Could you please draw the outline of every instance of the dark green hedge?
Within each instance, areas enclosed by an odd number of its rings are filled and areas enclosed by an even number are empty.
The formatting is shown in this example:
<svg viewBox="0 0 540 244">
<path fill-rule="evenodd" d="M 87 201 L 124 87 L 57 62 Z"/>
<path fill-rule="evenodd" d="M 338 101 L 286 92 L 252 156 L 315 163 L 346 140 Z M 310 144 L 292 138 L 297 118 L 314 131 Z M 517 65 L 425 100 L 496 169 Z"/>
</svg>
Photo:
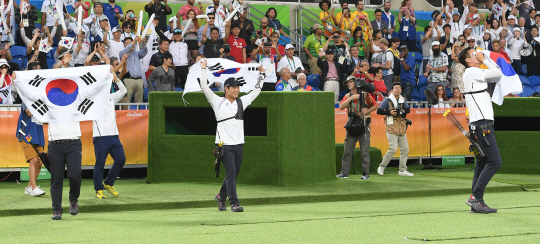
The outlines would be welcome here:
<svg viewBox="0 0 540 244">
<path fill-rule="evenodd" d="M 244 155 L 238 182 L 248 184 L 268 184 L 282 186 L 287 186 L 327 181 L 335 178 L 335 153 L 333 93 L 329 92 L 263 92 L 249 108 L 267 108 L 267 136 L 245 136 Z M 215 135 L 177 135 L 189 130 L 185 128 L 175 129 L 179 123 L 166 122 L 165 108 L 184 107 L 181 92 L 153 92 L 149 94 L 150 108 L 148 151 L 148 182 L 171 182 L 175 181 L 192 182 L 221 182 L 225 174 L 223 167 L 218 180 L 212 167 L 214 159 L 211 153 L 214 147 Z M 201 110 L 212 110 L 201 91 L 186 94 L 187 107 L 201 108 Z M 185 118 L 178 114 L 172 115 L 175 119 L 198 120 L 201 125 L 211 127 L 214 131 L 216 125 L 215 118 L 203 120 L 192 113 Z M 223 92 L 217 94 L 223 97 Z M 262 118 L 259 123 L 265 123 Z"/>
</svg>

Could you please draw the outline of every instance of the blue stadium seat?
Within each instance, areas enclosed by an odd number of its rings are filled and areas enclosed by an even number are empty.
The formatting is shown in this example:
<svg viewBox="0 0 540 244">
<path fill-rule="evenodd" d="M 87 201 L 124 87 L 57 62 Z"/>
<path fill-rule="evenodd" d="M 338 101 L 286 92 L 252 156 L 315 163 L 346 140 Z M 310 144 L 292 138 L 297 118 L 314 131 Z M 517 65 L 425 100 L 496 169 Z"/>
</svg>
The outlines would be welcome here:
<svg viewBox="0 0 540 244">
<path fill-rule="evenodd" d="M 17 56 L 21 56 L 25 57 L 26 56 L 26 52 L 27 48 L 23 46 L 12 46 L 10 50 L 10 52 L 14 57 Z"/>
<path fill-rule="evenodd" d="M 421 40 L 425 35 L 426 34 L 422 31 L 417 31 L 416 34 L 416 38 L 417 42 L 421 43 Z"/>
<path fill-rule="evenodd" d="M 137 110 L 137 105 L 129 105 L 129 110 Z"/>
<path fill-rule="evenodd" d="M 26 60 L 24 56 L 18 55 L 17 56 L 13 56 L 11 62 L 13 62 L 18 64 L 20 69 L 22 70 L 26 69 Z"/>
<path fill-rule="evenodd" d="M 143 91 L 143 102 L 148 102 L 149 88 L 145 88 Z"/>
<path fill-rule="evenodd" d="M 523 74 L 527 74 L 527 65 L 526 64 L 522 64 L 522 65 L 521 69 Z"/>
<path fill-rule="evenodd" d="M 316 74 L 312 74 L 307 77 L 307 79 L 308 85 L 313 86 L 311 87 L 315 88 L 313 89 L 318 91 L 319 90 L 318 86 L 319 88 L 320 75 Z"/>
<path fill-rule="evenodd" d="M 427 87 L 428 83 L 428 78 L 421 74 L 419 77 L 418 81 L 418 85 L 417 85 L 419 89 L 423 87 Z"/>
<path fill-rule="evenodd" d="M 529 83 L 529 84 L 531 88 L 540 87 L 540 76 L 533 76 L 535 75 L 528 77 Z"/>
<path fill-rule="evenodd" d="M 525 76 L 519 75 L 519 78 L 521 82 L 523 87 L 530 87 L 530 83 L 528 78 Z"/>
<path fill-rule="evenodd" d="M 424 87 L 419 87 L 419 92 L 421 97 L 421 101 L 426 101 L 426 98 L 424 92 L 427 88 L 427 86 L 422 86 Z"/>
<path fill-rule="evenodd" d="M 56 62 L 54 59 L 51 59 L 47 58 L 47 62 L 49 69 L 52 69 L 54 65 Z"/>
<path fill-rule="evenodd" d="M 423 58 L 422 54 L 417 52 L 411 52 L 409 53 L 415 60 L 415 62 L 422 62 Z"/>
<path fill-rule="evenodd" d="M 421 101 L 421 96 L 419 90 L 415 87 L 413 87 L 413 90 L 411 95 L 411 99 L 414 101 Z"/>
<path fill-rule="evenodd" d="M 537 89 L 536 87 L 536 92 L 539 92 L 540 94 L 540 87 L 538 87 Z"/>
<path fill-rule="evenodd" d="M 394 37 L 399 37 L 399 31 L 394 31 L 391 36 Z"/>
<path fill-rule="evenodd" d="M 175 87 L 175 91 L 178 91 L 183 92 L 184 90 L 180 87 Z"/>
<path fill-rule="evenodd" d="M 39 30 L 43 29 L 41 27 L 41 24 L 35 22 L 34 24 L 36 28 L 38 28 Z M 36 6 L 37 6 L 37 5 L 36 4 Z"/>
<path fill-rule="evenodd" d="M 446 88 L 446 94 L 449 99 L 453 97 L 453 94 L 451 89 L 450 88 Z"/>
<path fill-rule="evenodd" d="M 51 51 L 49 51 L 48 55 L 47 53 L 47 58 L 50 59 L 54 59 L 54 55 L 58 47 L 53 47 Z"/>
<path fill-rule="evenodd" d="M 527 87 L 523 87 L 523 92 L 521 93 L 521 97 L 530 97 L 535 91 L 534 89 Z"/>
<path fill-rule="evenodd" d="M 290 43 L 290 39 L 284 36 L 280 36 L 280 40 L 279 38 L 278 44 L 285 46 L 285 45 Z"/>
<path fill-rule="evenodd" d="M 220 90 L 218 89 L 220 88 L 214 87 L 216 88 L 211 88 L 211 90 L 215 92 Z"/>
</svg>

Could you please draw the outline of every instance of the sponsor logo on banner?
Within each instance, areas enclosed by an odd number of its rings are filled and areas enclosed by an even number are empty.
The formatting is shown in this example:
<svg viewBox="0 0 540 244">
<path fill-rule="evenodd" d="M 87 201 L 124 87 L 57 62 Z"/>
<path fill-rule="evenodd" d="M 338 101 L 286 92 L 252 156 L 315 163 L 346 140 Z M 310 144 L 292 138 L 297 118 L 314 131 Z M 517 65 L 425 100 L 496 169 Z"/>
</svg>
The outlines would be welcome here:
<svg viewBox="0 0 540 244">
<path fill-rule="evenodd" d="M 466 113 L 466 109 L 462 108 L 460 109 L 456 109 L 455 112 L 456 114 L 461 113 Z"/>
<path fill-rule="evenodd" d="M 427 114 L 429 113 L 429 109 L 417 109 L 415 113 L 418 114 Z"/>
<path fill-rule="evenodd" d="M 6 112 L 2 113 L 0 113 L 0 118 L 9 118 L 13 117 L 13 114 Z"/>
<path fill-rule="evenodd" d="M 335 110 L 335 114 L 346 114 L 345 110 Z"/>
<path fill-rule="evenodd" d="M 142 113 L 138 112 L 140 113 L 135 112 L 131 113 L 132 112 L 128 112 L 127 115 L 127 117 L 142 117 Z"/>
</svg>

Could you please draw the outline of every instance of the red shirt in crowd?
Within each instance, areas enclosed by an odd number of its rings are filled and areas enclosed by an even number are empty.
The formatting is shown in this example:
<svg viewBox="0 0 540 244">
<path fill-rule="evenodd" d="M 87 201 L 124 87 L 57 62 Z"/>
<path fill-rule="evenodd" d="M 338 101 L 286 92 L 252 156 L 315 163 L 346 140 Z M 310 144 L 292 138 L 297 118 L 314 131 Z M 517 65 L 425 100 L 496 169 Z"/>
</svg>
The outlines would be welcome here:
<svg viewBox="0 0 540 244">
<path fill-rule="evenodd" d="M 244 63 L 243 54 L 243 49 L 247 48 L 247 46 L 243 38 L 235 38 L 231 33 L 228 38 L 227 42 L 230 46 L 231 52 L 230 50 L 230 55 L 233 56 L 238 63 Z"/>
<path fill-rule="evenodd" d="M 383 80 L 375 80 L 372 82 L 369 83 L 373 83 L 375 86 L 375 91 L 378 91 L 379 93 L 386 92 L 387 90 L 387 88 Z M 371 94 L 372 97 L 374 101 L 381 102 L 384 100 L 384 95 L 382 95 L 382 94 L 378 96 L 374 94 Z"/>
</svg>

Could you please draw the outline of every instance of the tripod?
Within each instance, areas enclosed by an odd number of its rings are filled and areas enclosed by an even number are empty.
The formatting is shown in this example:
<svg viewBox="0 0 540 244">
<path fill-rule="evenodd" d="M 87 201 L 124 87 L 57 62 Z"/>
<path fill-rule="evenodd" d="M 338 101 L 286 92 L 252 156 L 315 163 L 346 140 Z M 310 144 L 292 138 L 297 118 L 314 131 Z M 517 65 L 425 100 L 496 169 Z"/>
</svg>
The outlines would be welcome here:
<svg viewBox="0 0 540 244">
<path fill-rule="evenodd" d="M 433 103 L 432 105 L 430 101 L 429 106 L 428 118 L 429 122 L 429 132 L 428 136 L 429 150 L 429 161 L 427 165 L 422 168 L 422 170 L 436 169 L 440 170 L 443 168 L 433 166 L 432 161 L 432 131 L 431 127 L 432 123 L 431 114 L 432 114 L 431 110 Z"/>
</svg>

